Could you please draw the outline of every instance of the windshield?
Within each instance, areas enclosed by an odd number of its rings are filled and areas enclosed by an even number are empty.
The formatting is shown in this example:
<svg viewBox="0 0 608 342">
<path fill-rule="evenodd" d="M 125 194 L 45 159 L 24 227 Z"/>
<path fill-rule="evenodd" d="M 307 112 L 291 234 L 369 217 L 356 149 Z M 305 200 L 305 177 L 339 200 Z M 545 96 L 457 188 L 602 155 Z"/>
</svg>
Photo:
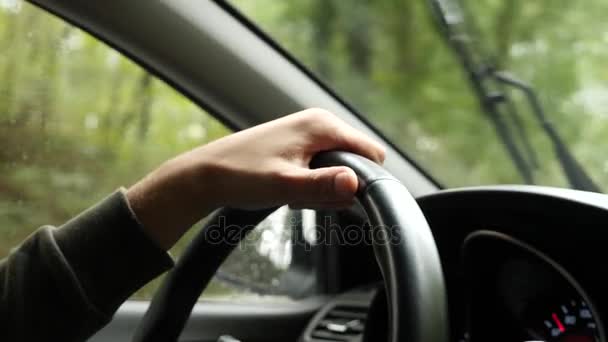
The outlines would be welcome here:
<svg viewBox="0 0 608 342">
<path fill-rule="evenodd" d="M 373 1 L 307 0 L 284 2 L 265 0 L 234 0 L 233 4 L 362 113 L 395 144 L 442 183 L 449 187 L 499 183 L 534 184 L 582 188 L 601 191 L 608 183 L 608 150 L 602 142 L 608 134 L 608 69 L 604 66 L 608 52 L 608 27 L 601 16 L 608 8 L 608 4 L 601 1 L 576 2 L 559 0 L 549 2 L 531 1 L 466 1 L 464 5 L 470 15 L 466 19 L 475 21 L 471 37 L 477 40 L 472 52 L 487 57 L 497 69 L 508 71 L 534 88 L 546 120 L 551 123 L 551 135 L 522 92 L 496 85 L 487 90 L 510 97 L 509 106 L 492 116 L 483 105 L 470 80 L 470 74 L 442 33 L 427 1 Z M 591 180 L 595 188 L 574 186 L 568 170 L 574 166 Z M 555 147 L 560 144 L 571 162 L 565 166 L 563 156 Z"/>
</svg>

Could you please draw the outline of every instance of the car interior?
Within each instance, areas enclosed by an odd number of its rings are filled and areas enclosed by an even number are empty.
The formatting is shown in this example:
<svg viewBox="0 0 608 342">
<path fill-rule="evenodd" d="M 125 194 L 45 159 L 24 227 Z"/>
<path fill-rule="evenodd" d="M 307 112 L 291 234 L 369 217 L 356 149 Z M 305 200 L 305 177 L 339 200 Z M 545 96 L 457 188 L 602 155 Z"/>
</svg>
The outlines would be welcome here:
<svg viewBox="0 0 608 342">
<path fill-rule="evenodd" d="M 317 156 L 310 167 L 341 165 L 352 167 L 360 179 L 357 205 L 343 210 L 293 211 L 277 208 L 251 212 L 226 208 L 206 218 L 172 269 L 150 299 L 127 301 L 116 314 L 114 320 L 89 341 L 328 341 L 541 341 L 584 342 L 607 341 L 602 318 L 608 314 L 608 280 L 601 274 L 601 260 L 608 238 L 602 223 L 608 221 L 608 197 L 597 192 L 551 128 L 547 127 L 572 189 L 524 184 L 491 184 L 467 187 L 444 187 L 370 121 L 228 1 L 185 0 L 111 1 L 30 0 L 34 5 L 84 30 L 162 80 L 232 130 L 242 130 L 306 108 L 322 107 L 386 146 L 386 161 L 382 167 L 348 152 L 330 151 Z M 248 233 L 255 237 L 258 226 L 279 214 L 295 222 L 289 240 L 290 265 L 274 284 L 248 284 L 240 275 L 260 270 L 245 267 L 229 270 L 225 264 Z M 456 56 L 466 68 L 473 62 L 461 37 L 463 28 L 453 23 L 451 1 L 429 1 L 441 21 L 441 32 L 460 54 Z M 213 279 L 256 295 L 219 300 L 205 300 Z M 521 82 L 502 74 L 491 74 L 495 81 L 523 92 L 534 106 L 534 93 Z M 214 230 L 227 226 L 239 227 L 228 242 L 212 243 Z M 484 77 L 471 72 L 472 91 L 487 99 Z M 489 113 L 495 113 L 492 105 L 482 104 Z M 507 148 L 516 161 L 518 154 Z"/>
</svg>

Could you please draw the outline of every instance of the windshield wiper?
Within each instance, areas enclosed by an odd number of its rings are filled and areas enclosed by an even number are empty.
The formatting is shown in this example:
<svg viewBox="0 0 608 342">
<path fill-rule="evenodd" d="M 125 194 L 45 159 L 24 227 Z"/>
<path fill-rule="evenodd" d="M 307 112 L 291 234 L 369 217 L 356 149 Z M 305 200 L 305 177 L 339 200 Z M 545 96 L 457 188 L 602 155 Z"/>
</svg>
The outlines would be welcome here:
<svg viewBox="0 0 608 342">
<path fill-rule="evenodd" d="M 468 21 L 460 0 L 429 0 L 434 15 L 439 25 L 440 32 L 466 71 L 474 91 L 479 99 L 482 109 L 494 126 L 497 133 L 519 173 L 526 184 L 534 184 L 534 178 L 533 171 L 538 165 L 537 157 L 530 143 L 516 106 L 505 88 L 512 88 L 523 93 L 532 111 L 552 145 L 558 161 L 572 189 L 600 192 L 599 188 L 574 157 L 561 137 L 551 122 L 546 116 L 538 98 L 531 86 L 505 73 L 498 71 L 494 63 L 482 52 L 480 47 L 475 48 L 471 33 L 473 27 Z M 515 126 L 519 140 L 516 140 L 507 120 L 511 120 L 511 124 Z M 506 116 L 501 109 L 506 109 Z"/>
<path fill-rule="evenodd" d="M 569 150 L 550 120 L 546 116 L 538 98 L 532 87 L 525 83 L 505 73 L 496 72 L 493 76 L 498 81 L 506 85 L 510 86 L 523 92 L 531 107 L 533 113 L 551 142 L 557 158 L 568 181 L 573 189 L 592 191 L 597 192 L 601 191 L 584 169 L 578 162 Z"/>
</svg>

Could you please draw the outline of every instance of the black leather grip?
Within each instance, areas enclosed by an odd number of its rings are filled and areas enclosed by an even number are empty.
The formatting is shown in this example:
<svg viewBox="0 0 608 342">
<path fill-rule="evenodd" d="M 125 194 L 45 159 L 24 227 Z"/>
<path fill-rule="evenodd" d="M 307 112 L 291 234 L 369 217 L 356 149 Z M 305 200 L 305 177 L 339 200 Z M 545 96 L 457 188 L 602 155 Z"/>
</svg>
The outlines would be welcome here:
<svg viewBox="0 0 608 342">
<path fill-rule="evenodd" d="M 363 190 L 367 185 L 379 180 L 397 180 L 383 168 L 370 160 L 355 154 L 347 152 L 335 151 L 318 153 L 312 160 L 310 164 L 310 168 L 315 168 L 335 166 L 347 166 L 353 170 L 357 174 L 359 181 L 359 191 Z"/>
<path fill-rule="evenodd" d="M 320 154 L 311 162 L 311 167 L 321 167 L 343 165 L 352 168 L 359 177 L 358 199 L 367 214 L 373 229 L 373 240 L 375 255 L 382 272 L 387 293 L 389 311 L 389 341 L 394 342 L 404 341 L 413 342 L 447 342 L 449 338 L 446 293 L 440 260 L 436 245 L 429 226 L 419 206 L 406 188 L 396 179 L 380 166 L 365 158 L 351 153 L 334 151 Z"/>
</svg>

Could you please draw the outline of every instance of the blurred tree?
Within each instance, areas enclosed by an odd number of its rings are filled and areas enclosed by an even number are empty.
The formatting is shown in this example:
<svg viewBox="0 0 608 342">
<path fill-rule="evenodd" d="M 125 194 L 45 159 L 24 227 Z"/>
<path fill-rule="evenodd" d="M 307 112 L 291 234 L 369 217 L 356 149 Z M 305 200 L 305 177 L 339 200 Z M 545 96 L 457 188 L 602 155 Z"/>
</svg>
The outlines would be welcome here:
<svg viewBox="0 0 608 342">
<path fill-rule="evenodd" d="M 375 123 L 400 147 L 445 184 L 455 186 L 495 183 L 519 183 L 523 182 L 486 116 L 481 111 L 461 67 L 439 36 L 426 0 L 331 1 L 301 0 L 274 5 L 270 0 L 233 0 L 234 4 L 337 90 Z M 597 108 L 602 108 L 600 96 L 590 96 L 590 91 L 608 96 L 603 65 L 597 57 L 607 55 L 604 21 L 598 13 L 605 13 L 608 5 L 601 1 L 576 2 L 561 0 L 549 2 L 533 1 L 465 0 L 465 4 L 478 27 L 479 48 L 491 54 L 499 67 L 513 72 L 536 87 L 548 114 L 575 154 L 601 186 L 608 182 L 608 151 L 598 149 L 594 139 L 601 139 L 597 133 L 608 130 L 607 115 L 597 114 Z M 504 121 L 516 132 L 519 144 L 538 156 L 538 167 L 534 172 L 535 181 L 544 185 L 567 186 L 548 140 L 521 97 L 515 96 L 519 115 Z"/>
</svg>

